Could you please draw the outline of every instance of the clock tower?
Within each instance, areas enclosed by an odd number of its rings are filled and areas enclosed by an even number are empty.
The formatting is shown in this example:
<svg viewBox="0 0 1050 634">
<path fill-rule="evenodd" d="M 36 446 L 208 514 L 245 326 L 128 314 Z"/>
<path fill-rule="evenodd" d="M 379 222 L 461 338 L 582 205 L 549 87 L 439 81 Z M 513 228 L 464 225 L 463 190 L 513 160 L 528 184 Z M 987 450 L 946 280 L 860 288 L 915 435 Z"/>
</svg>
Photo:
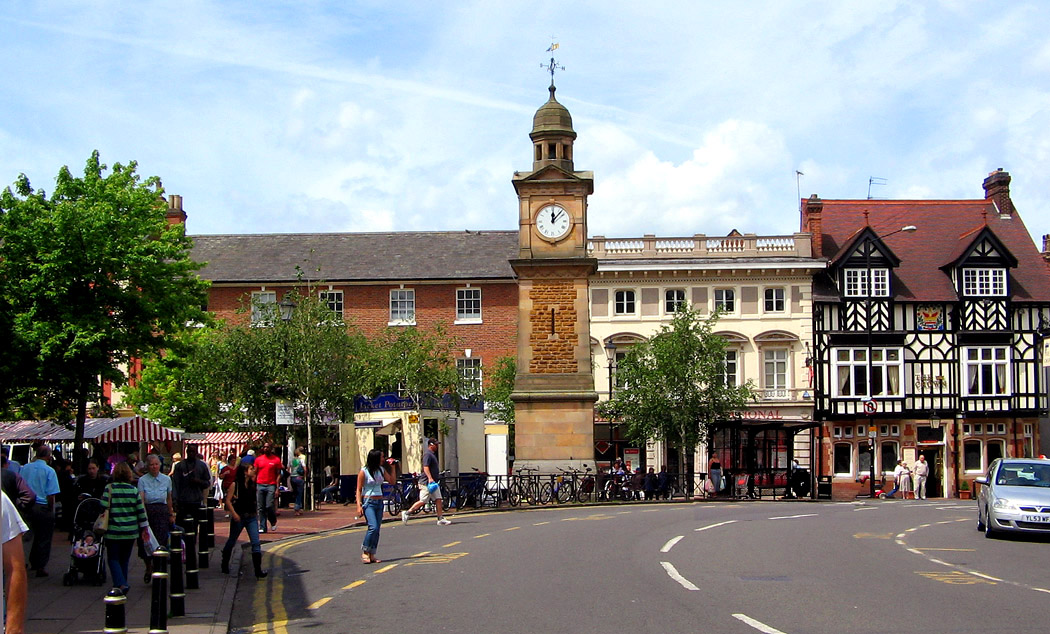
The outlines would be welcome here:
<svg viewBox="0 0 1050 634">
<path fill-rule="evenodd" d="M 520 466 L 536 467 L 545 472 L 594 462 L 593 432 L 595 393 L 590 344 L 588 282 L 598 263 L 587 255 L 587 198 L 593 191 L 593 173 L 573 170 L 573 146 L 576 136 L 568 110 L 555 99 L 555 87 L 552 80 L 549 100 L 536 111 L 532 133 L 533 166 L 530 172 L 516 172 L 512 181 L 519 199 L 519 255 L 511 263 L 519 282 L 517 373 L 511 398 L 515 404 L 515 462 Z"/>
</svg>

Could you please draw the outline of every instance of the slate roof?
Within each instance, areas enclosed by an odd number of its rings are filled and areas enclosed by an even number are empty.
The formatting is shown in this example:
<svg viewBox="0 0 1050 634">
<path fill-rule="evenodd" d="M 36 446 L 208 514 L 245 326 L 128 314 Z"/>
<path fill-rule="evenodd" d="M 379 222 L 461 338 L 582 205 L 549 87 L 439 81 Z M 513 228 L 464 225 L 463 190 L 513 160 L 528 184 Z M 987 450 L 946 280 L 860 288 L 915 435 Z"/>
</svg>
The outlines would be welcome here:
<svg viewBox="0 0 1050 634">
<path fill-rule="evenodd" d="M 508 260 L 518 256 L 518 231 L 454 231 L 437 232 L 341 233 L 203 235 L 193 236 L 192 259 L 207 264 L 200 272 L 201 277 L 217 283 L 279 283 L 297 281 L 296 266 L 301 266 L 306 280 L 323 280 L 327 282 L 375 282 L 417 280 L 513 280 L 515 276 Z"/>
<path fill-rule="evenodd" d="M 1017 211 L 1003 219 L 990 199 L 972 200 L 823 200 L 822 220 L 823 254 L 843 256 L 841 249 L 865 227 L 864 211 L 869 211 L 869 224 L 878 235 L 884 235 L 907 225 L 915 225 L 918 231 L 887 236 L 882 240 L 901 260 L 892 289 L 896 299 L 906 301 L 957 301 L 958 297 L 950 277 L 941 267 L 954 261 L 986 225 L 1018 261 L 1018 267 L 1009 270 L 1011 299 L 1015 301 L 1050 301 L 1050 272 Z M 813 288 L 818 299 L 837 299 L 838 291 L 827 278 Z"/>
</svg>

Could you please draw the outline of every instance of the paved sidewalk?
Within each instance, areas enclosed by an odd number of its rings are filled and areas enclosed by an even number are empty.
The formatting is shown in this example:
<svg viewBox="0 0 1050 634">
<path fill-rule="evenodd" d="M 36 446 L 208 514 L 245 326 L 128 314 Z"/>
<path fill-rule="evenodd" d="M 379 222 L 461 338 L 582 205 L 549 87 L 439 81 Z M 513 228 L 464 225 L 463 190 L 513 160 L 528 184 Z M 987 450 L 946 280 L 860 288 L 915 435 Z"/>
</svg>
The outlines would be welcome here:
<svg viewBox="0 0 1050 634">
<path fill-rule="evenodd" d="M 107 583 L 102 586 L 82 583 L 70 587 L 62 586 L 62 575 L 68 570 L 70 547 L 68 533 L 56 531 L 46 578 L 37 578 L 30 573 L 26 630 L 28 634 L 100 633 L 104 630 L 105 612 L 103 598 L 112 586 L 107 570 Z M 199 571 L 200 590 L 186 590 L 186 617 L 168 618 L 167 629 L 174 634 L 226 634 L 238 579 L 237 575 L 222 575 L 219 569 L 221 549 L 228 535 L 229 523 L 221 509 L 216 509 L 215 516 L 216 549 L 210 555 L 208 568 Z M 262 536 L 264 543 L 298 535 L 327 531 L 355 524 L 354 505 L 328 504 L 296 517 L 291 509 L 281 509 L 277 529 Z M 142 582 L 143 562 L 133 555 L 130 568 L 131 585 L 126 604 L 126 621 L 128 632 L 146 634 L 149 630 L 151 594 L 151 586 Z M 236 548 L 230 568 L 246 575 L 251 575 L 250 561 L 241 566 L 241 557 L 248 559 L 245 549 Z M 242 532 L 238 545 L 247 545 L 247 535 Z"/>
</svg>

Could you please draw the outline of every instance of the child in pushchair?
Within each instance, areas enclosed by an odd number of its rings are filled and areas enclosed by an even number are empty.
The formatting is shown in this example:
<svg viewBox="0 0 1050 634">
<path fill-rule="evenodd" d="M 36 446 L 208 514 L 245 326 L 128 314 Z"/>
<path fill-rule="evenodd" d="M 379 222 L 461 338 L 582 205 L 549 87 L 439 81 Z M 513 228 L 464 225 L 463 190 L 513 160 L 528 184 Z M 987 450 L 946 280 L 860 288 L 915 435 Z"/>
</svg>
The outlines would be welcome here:
<svg viewBox="0 0 1050 634">
<path fill-rule="evenodd" d="M 104 537 L 94 535 L 94 524 L 103 511 L 101 499 L 87 497 L 78 504 L 73 521 L 73 542 L 70 555 L 70 567 L 63 577 L 63 585 L 74 585 L 82 575 L 84 581 L 102 585 L 106 578 L 104 555 L 105 548 Z"/>
</svg>

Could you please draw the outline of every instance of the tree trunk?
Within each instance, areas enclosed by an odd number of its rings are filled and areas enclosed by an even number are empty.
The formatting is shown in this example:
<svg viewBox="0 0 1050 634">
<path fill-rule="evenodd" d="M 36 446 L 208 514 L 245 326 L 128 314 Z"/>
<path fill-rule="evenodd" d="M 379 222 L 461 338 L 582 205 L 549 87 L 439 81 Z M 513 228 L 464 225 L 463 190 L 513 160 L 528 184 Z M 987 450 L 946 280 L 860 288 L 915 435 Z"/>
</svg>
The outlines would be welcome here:
<svg viewBox="0 0 1050 634">
<path fill-rule="evenodd" d="M 312 409 L 309 400 L 307 400 L 307 447 L 306 451 L 307 461 L 306 468 L 304 471 L 305 480 L 304 485 L 306 497 L 306 505 L 307 510 L 314 511 L 313 480 L 313 471 L 315 455 L 312 439 Z"/>
<path fill-rule="evenodd" d="M 77 400 L 77 411 L 75 425 L 75 431 L 74 446 L 71 458 L 74 465 L 74 469 L 77 474 L 81 474 L 86 473 L 86 466 L 87 459 L 86 452 L 84 448 L 84 441 L 87 413 L 87 378 L 82 379 Z"/>
</svg>

